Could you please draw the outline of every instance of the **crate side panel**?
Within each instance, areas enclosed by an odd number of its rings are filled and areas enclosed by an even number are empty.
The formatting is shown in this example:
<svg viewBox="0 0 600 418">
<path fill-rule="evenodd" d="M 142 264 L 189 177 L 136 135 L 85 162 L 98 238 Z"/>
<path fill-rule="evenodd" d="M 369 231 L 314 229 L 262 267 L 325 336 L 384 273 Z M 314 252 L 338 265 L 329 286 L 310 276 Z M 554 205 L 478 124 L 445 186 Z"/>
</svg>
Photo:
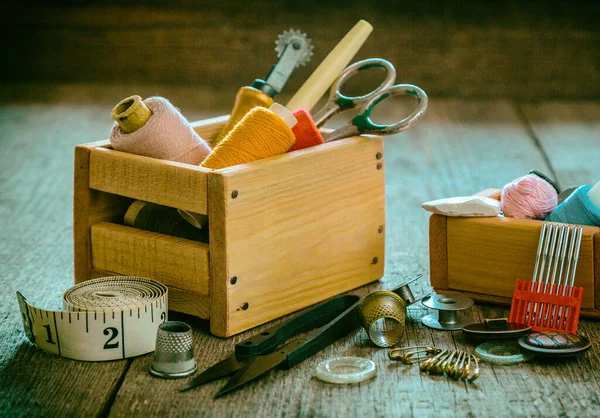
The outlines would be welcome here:
<svg viewBox="0 0 600 418">
<path fill-rule="evenodd" d="M 207 175 L 210 170 L 181 163 L 150 158 L 117 151 L 106 148 L 95 148 L 90 152 L 89 187 L 97 190 L 172 207 L 188 210 L 192 212 L 203 214 L 207 214 Z"/>
<path fill-rule="evenodd" d="M 381 138 L 353 138 L 301 151 L 232 170 L 224 174 L 228 201 L 226 207 L 226 239 L 229 275 L 237 277 L 237 284 L 227 287 L 229 332 L 233 334 L 292 312 L 378 279 L 383 275 L 385 238 L 385 193 L 383 161 L 383 144 Z M 231 194 L 234 190 L 238 192 L 235 199 Z"/>
<path fill-rule="evenodd" d="M 110 194 L 89 188 L 89 174 L 90 150 L 98 146 L 107 145 L 105 140 L 81 145 L 75 148 L 74 171 L 73 216 L 74 262 L 75 284 L 89 279 L 91 266 L 90 226 L 103 221 L 115 222 L 122 217 L 132 200 L 121 196 Z"/>
<path fill-rule="evenodd" d="M 132 275 L 152 278 L 166 285 L 190 291 L 204 295 L 208 295 L 209 269 L 209 255 L 208 244 L 197 242 L 106 222 L 102 222 L 91 227 L 92 255 L 92 268 L 109 271 L 124 275 Z"/>
<path fill-rule="evenodd" d="M 435 288 L 448 288 L 448 269 L 447 230 L 447 217 L 440 215 L 432 214 L 429 219 L 429 244 L 430 266 L 430 283 Z"/>
<path fill-rule="evenodd" d="M 532 280 L 542 222 L 498 217 L 496 218 L 448 218 L 448 288 L 453 289 L 511 298 L 513 294 L 516 280 Z M 594 308 L 594 268 L 593 237 L 599 228 L 584 227 L 584 231 L 575 281 L 575 285 L 584 287 L 582 307 Z"/>
</svg>

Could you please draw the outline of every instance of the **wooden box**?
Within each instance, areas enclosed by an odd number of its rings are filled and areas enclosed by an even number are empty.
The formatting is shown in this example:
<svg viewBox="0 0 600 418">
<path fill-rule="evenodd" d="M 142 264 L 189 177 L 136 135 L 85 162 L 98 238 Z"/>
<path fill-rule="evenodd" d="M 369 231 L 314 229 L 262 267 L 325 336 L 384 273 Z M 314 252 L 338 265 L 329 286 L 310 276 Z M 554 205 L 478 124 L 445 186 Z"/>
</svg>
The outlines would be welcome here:
<svg viewBox="0 0 600 418">
<path fill-rule="evenodd" d="M 510 305 L 516 280 L 532 280 L 534 269 L 540 232 L 543 221 L 499 217 L 487 218 L 462 218 L 431 215 L 429 223 L 430 275 L 432 287 L 439 293 L 460 293 L 479 301 Z M 600 319 L 600 228 L 584 226 L 579 259 L 574 285 L 584 287 L 581 316 Z"/>
<path fill-rule="evenodd" d="M 385 194 L 382 139 L 378 137 L 354 137 L 250 163 L 218 170 L 134 155 L 112 150 L 108 140 L 81 145 L 75 148 L 74 214 L 75 283 L 106 275 L 136 275 L 155 279 L 169 286 L 169 309 L 209 319 L 211 332 L 218 336 L 227 337 L 378 279 L 384 274 Z M 211 241 L 207 244 L 123 226 L 123 216 L 131 202 L 137 199 L 208 215 Z M 226 121 L 227 116 L 193 123 L 195 131 L 206 140 L 214 137 Z"/>
</svg>

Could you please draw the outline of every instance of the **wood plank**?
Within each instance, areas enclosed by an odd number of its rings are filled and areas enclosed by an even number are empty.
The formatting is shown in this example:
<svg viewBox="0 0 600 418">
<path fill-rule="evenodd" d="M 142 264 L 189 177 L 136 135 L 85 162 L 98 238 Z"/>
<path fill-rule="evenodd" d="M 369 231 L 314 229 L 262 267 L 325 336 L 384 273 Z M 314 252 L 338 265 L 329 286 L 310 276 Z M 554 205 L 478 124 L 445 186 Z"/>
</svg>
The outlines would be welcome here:
<svg viewBox="0 0 600 418">
<path fill-rule="evenodd" d="M 288 371 L 274 370 L 236 393 L 216 401 L 211 399 L 225 381 L 215 382 L 181 395 L 176 393 L 183 381 L 155 379 L 147 373 L 153 355 L 140 356 L 131 362 L 85 363 L 63 360 L 41 353 L 25 342 L 19 317 L 14 310 L 14 290 L 28 290 L 31 302 L 58 303 L 61 293 L 72 283 L 71 208 L 72 174 L 69 163 L 73 147 L 81 141 L 83 131 L 91 140 L 107 135 L 111 121 L 98 117 L 104 102 L 109 111 L 113 98 L 107 101 L 103 90 L 85 86 L 82 90 L 41 89 L 41 100 L 0 106 L 4 159 L 0 169 L 0 227 L 0 279 L 4 284 L 0 290 L 0 306 L 8 308 L 8 315 L 0 310 L 0 364 L 1 410 L 16 415 L 126 415 L 163 416 L 171 414 L 199 416 L 374 416 L 495 416 L 499 414 L 509 416 L 600 416 L 597 392 L 600 382 L 596 366 L 600 361 L 600 351 L 595 343 L 586 355 L 561 362 L 536 361 L 514 367 L 482 365 L 482 375 L 475 385 L 456 383 L 441 377 L 420 374 L 417 368 L 388 362 L 387 351 L 372 346 L 362 330 L 355 332 Z M 548 172 L 539 150 L 531 140 L 510 103 L 476 99 L 462 100 L 432 98 L 430 110 L 423 122 L 407 132 L 385 139 L 387 196 L 386 249 L 386 274 L 381 281 L 352 292 L 362 295 L 379 288 L 389 289 L 419 273 L 428 272 L 427 229 L 428 213 L 419 208 L 422 201 L 462 194 L 471 194 L 488 187 L 498 187 L 533 168 Z M 371 358 L 378 366 L 378 376 L 369 382 L 346 386 L 328 385 L 311 377 L 318 362 L 341 354 Z M 197 363 L 200 371 L 231 354 L 235 343 L 264 330 L 273 323 L 228 339 L 216 338 L 209 333 L 207 321 L 174 314 L 171 319 L 181 319 L 193 326 Z M 474 349 L 458 332 L 437 332 L 423 327 L 419 319 L 428 312 L 420 304 L 409 307 L 406 335 L 398 345 L 433 344 L 443 348 Z M 192 87 L 178 105 L 201 117 L 198 109 L 214 101 L 214 96 L 200 97 Z M 466 313 L 473 319 L 507 316 L 509 310 L 489 305 L 477 305 Z M 579 330 L 594 342 L 600 340 L 599 323 L 583 320 Z M 391 120 L 400 109 L 395 104 L 382 109 L 381 118 Z M 425 279 L 412 288 L 418 297 L 429 289 Z M 39 103 L 46 95 L 51 96 L 52 105 Z M 120 377 L 126 368 L 127 373 L 123 382 Z M 577 130 L 576 123 L 567 125 Z"/>
<path fill-rule="evenodd" d="M 521 105 L 524 114 L 532 130 L 552 165 L 562 188 L 567 188 L 584 184 L 593 185 L 600 180 L 600 147 L 598 147 L 598 139 L 600 135 L 600 102 L 595 101 L 585 102 L 564 102 L 546 101 L 548 102 L 527 103 Z"/>
<path fill-rule="evenodd" d="M 51 107 L 39 103 L 0 105 L 1 146 L 2 162 L 0 166 L 0 274 L 0 387 L 0 415 L 20 417 L 35 416 L 95 416 L 105 414 L 105 405 L 109 404 L 130 364 L 131 360 L 90 363 L 74 361 L 49 354 L 38 349 L 27 340 L 15 295 L 20 290 L 34 306 L 53 309 L 62 307 L 61 297 L 64 291 L 73 285 L 73 150 L 83 137 L 101 138 L 107 133 L 107 123 L 99 118 L 97 106 L 71 106 L 62 102 Z"/>
<path fill-rule="evenodd" d="M 293 27 L 308 33 L 315 45 L 315 54 L 309 66 L 295 71 L 284 92 L 284 98 L 296 91 L 316 66 L 361 16 L 375 25 L 375 31 L 356 58 L 384 57 L 401 69 L 402 81 L 421 85 L 429 94 L 442 95 L 525 97 L 599 97 L 600 75 L 597 67 L 598 47 L 598 27 L 593 16 L 598 16 L 598 5 L 591 3 L 574 7 L 559 3 L 549 8 L 542 2 L 534 2 L 524 9 L 516 2 L 477 2 L 450 4 L 439 1 L 414 3 L 409 5 L 391 1 L 380 2 L 380 8 L 360 1 L 348 2 L 346 8 L 311 0 L 300 9 L 263 0 L 253 2 L 252 7 L 221 3 L 207 7 L 187 1 L 180 8 L 151 1 L 142 5 L 80 4 L 61 7 L 31 6 L 23 16 L 7 13 L 2 26 L 6 32 L 4 39 L 14 39 L 5 48 L 6 59 L 14 64 L 5 70 L 7 80 L 108 81 L 130 85 L 141 80 L 157 84 L 200 85 L 210 84 L 217 91 L 226 92 L 232 105 L 238 87 L 257 78 L 264 78 L 276 59 L 272 44 L 282 30 Z M 277 13 L 277 25 L 272 24 L 273 13 Z M 85 60 L 71 58 L 85 55 Z"/>
<path fill-rule="evenodd" d="M 230 275 L 228 243 L 226 234 L 228 227 L 225 216 L 227 212 L 228 199 L 227 192 L 223 176 L 213 172 L 209 174 L 208 180 L 209 190 L 209 224 L 211 261 L 210 268 L 211 284 L 210 282 L 211 311 L 210 330 L 215 335 L 224 336 L 229 335 L 229 308 L 230 304 L 228 287 L 237 285 L 237 279 Z"/>
<path fill-rule="evenodd" d="M 212 141 L 218 134 L 229 119 L 229 114 L 209 119 L 196 121 L 190 123 L 195 132 L 202 138 L 206 140 L 212 148 Z"/>
<path fill-rule="evenodd" d="M 89 184 L 90 188 L 135 199 L 148 201 L 167 206 L 188 210 L 192 212 L 203 214 L 207 214 L 206 175 L 210 170 L 192 165 L 163 160 L 154 159 L 104 148 L 96 148 L 91 150 L 90 155 Z"/>
<path fill-rule="evenodd" d="M 429 217 L 429 246 L 430 268 L 430 279 L 431 285 L 435 288 L 448 288 L 448 247 L 447 224 L 447 217 L 433 214 Z"/>
<path fill-rule="evenodd" d="M 383 157 L 377 158 L 378 153 L 383 154 L 382 139 L 356 137 L 271 158 L 219 170 L 218 174 L 223 176 L 225 202 L 223 223 L 227 225 L 225 233 L 228 275 L 238 277 L 235 286 L 227 285 L 228 303 L 227 336 L 234 334 L 378 279 L 383 275 L 384 261 L 384 249 L 385 199 Z M 210 189 L 209 200 L 214 198 Z"/>
<path fill-rule="evenodd" d="M 111 271 L 121 275 L 132 275 L 152 278 L 170 287 L 174 287 L 203 295 L 209 295 L 209 248 L 208 244 L 138 229 L 113 223 L 103 222 L 91 226 L 92 258 L 92 268 L 97 269 Z M 171 304 L 170 309 L 178 311 L 178 304 Z"/>
<path fill-rule="evenodd" d="M 516 279 L 532 281 L 541 227 L 544 222 L 509 218 L 455 218 L 449 217 L 447 226 L 448 236 L 448 283 L 447 288 L 512 298 Z M 578 265 L 574 285 L 584 287 L 582 306 L 588 308 L 594 308 L 594 235 L 600 232 L 598 227 L 584 227 Z"/>
<path fill-rule="evenodd" d="M 455 383 L 442 377 L 419 374 L 417 366 L 406 366 L 389 362 L 386 350 L 374 347 L 368 340 L 364 331 L 360 329 L 288 371 L 274 370 L 239 391 L 216 401 L 212 398 L 225 381 L 211 383 L 174 397 L 182 382 L 167 381 L 157 382 L 146 373 L 152 358 L 135 359 L 112 408 L 113 414 L 164 414 L 176 409 L 181 415 L 232 416 L 268 416 L 272 415 L 309 416 L 453 416 L 496 416 L 500 410 L 506 415 L 523 416 L 572 414 L 582 416 L 597 415 L 600 411 L 596 394 L 600 382 L 594 367 L 600 351 L 594 346 L 588 355 L 558 364 L 539 362 L 510 367 L 482 365 L 482 375 L 475 385 Z M 387 217 L 386 228 L 386 273 L 382 281 L 351 292 L 362 295 L 379 288 L 391 288 L 418 273 L 427 273 L 428 259 L 427 243 L 429 214 L 419 207 L 423 201 L 456 195 L 472 194 L 488 187 L 499 186 L 525 173 L 533 167 L 547 171 L 543 158 L 523 127 L 514 108 L 507 102 L 437 99 L 431 101 L 430 111 L 423 122 L 405 133 L 385 139 Z M 325 384 L 311 377 L 319 361 L 341 355 L 359 356 L 372 359 L 378 367 L 378 376 L 369 382 L 345 386 Z M 431 344 L 444 348 L 474 349 L 458 332 L 436 332 L 421 325 L 420 318 L 429 312 L 421 305 L 409 306 L 406 335 L 397 346 Z M 273 325 L 268 324 L 225 340 L 212 337 L 204 325 L 193 326 L 198 369 L 202 370 L 225 358 L 232 351 L 234 344 Z M 487 305 L 474 307 L 467 314 L 478 320 L 509 315 L 507 309 Z M 580 330 L 593 339 L 600 338 L 596 324 L 582 321 Z M 399 110 L 397 105 L 385 107 L 379 117 L 390 120 Z M 417 297 L 430 289 L 424 280 L 413 287 Z"/>
</svg>

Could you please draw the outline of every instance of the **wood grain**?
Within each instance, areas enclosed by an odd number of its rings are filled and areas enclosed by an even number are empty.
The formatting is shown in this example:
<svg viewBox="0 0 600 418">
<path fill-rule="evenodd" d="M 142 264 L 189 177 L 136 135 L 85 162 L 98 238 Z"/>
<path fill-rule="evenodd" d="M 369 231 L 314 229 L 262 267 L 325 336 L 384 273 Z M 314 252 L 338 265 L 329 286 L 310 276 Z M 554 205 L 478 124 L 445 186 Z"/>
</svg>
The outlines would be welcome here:
<svg viewBox="0 0 600 418">
<path fill-rule="evenodd" d="M 0 105 L 0 137 L 2 160 L 0 167 L 0 281 L 0 403 L 0 415 L 15 417 L 48 416 L 94 416 L 102 413 L 120 386 L 120 378 L 126 373 L 131 361 L 85 363 L 62 358 L 40 351 L 27 340 L 15 295 L 19 290 L 36 306 L 58 310 L 62 306 L 61 297 L 64 291 L 73 285 L 73 198 L 73 150 L 79 142 L 103 137 L 110 125 L 98 119 L 97 106 L 72 107 L 64 104 L 45 106 L 31 103 L 27 105 Z"/>
<path fill-rule="evenodd" d="M 506 297 L 512 297 L 516 280 L 532 280 L 542 222 L 510 218 L 455 218 L 449 217 L 447 226 L 448 242 L 448 284 L 447 288 Z M 582 306 L 586 308 L 594 308 L 594 236 L 600 229 L 595 227 L 584 227 L 578 265 L 574 285 L 584 287 Z"/>
<path fill-rule="evenodd" d="M 264 416 L 383 417 L 498 416 L 600 416 L 598 399 L 600 351 L 595 343 L 587 354 L 562 361 L 536 361 L 514 366 L 481 365 L 481 376 L 475 385 L 456 383 L 445 378 L 420 374 L 417 367 L 390 363 L 385 350 L 372 346 L 363 330 L 356 331 L 290 370 L 274 370 L 232 395 L 216 400 L 211 399 L 224 383 L 224 379 L 183 394 L 177 392 L 183 381 L 155 379 L 148 374 L 152 354 L 125 362 L 85 363 L 61 359 L 38 351 L 26 342 L 14 299 L 14 292 L 21 289 L 32 303 L 58 307 L 62 292 L 72 284 L 73 260 L 71 202 L 73 175 L 70 164 L 75 144 L 107 136 L 111 124 L 107 116 L 124 86 L 109 88 L 87 85 L 74 88 L 36 88 L 36 99 L 28 103 L 20 94 L 16 101 L 0 106 L 1 142 L 4 159 L 0 167 L 0 282 L 0 394 L 0 410 L 12 416 Z M 413 290 L 418 297 L 430 290 L 426 279 L 428 270 L 428 213 L 419 208 L 422 201 L 475 193 L 486 188 L 502 185 L 534 168 L 550 173 L 543 150 L 534 140 L 513 102 L 478 99 L 462 100 L 432 97 L 426 118 L 409 131 L 385 139 L 386 191 L 386 272 L 381 280 L 352 292 L 361 295 L 380 288 L 390 289 L 422 272 L 426 278 L 414 284 Z M 341 354 L 371 358 L 378 367 L 378 377 L 367 382 L 345 386 L 325 384 L 311 377 L 318 362 Z M 227 339 L 211 336 L 208 321 L 173 313 L 169 318 L 187 321 L 193 328 L 196 360 L 201 371 L 231 354 L 234 344 L 275 324 L 270 323 Z M 551 158 L 560 164 L 564 158 L 572 161 L 571 169 L 566 163 L 563 170 L 578 182 L 589 182 L 576 176 L 586 154 L 577 150 L 580 142 L 588 141 L 589 126 L 595 122 L 560 117 L 576 102 L 538 104 L 534 106 L 560 109 L 553 122 L 569 140 L 568 146 Z M 399 345 L 433 344 L 439 347 L 473 350 L 473 345 L 458 332 L 437 332 L 421 326 L 420 318 L 429 312 L 420 305 L 409 306 L 406 333 Z M 177 88 L 182 98 L 176 105 L 199 118 L 219 113 L 201 114 L 201 110 L 215 102 L 215 96 L 201 96 L 195 88 Z M 508 316 L 508 309 L 489 304 L 478 304 L 466 313 L 472 320 Z M 578 331 L 594 341 L 600 340 L 600 327 L 597 321 L 582 320 Z M 381 119 L 391 121 L 403 107 L 395 103 L 382 109 Z M 493 26 L 495 19 L 515 19 L 497 12 L 493 19 L 481 21 Z M 440 13 L 451 13 L 444 7 Z"/>
<path fill-rule="evenodd" d="M 173 396 L 181 382 L 156 382 L 146 372 L 152 358 L 136 358 L 112 407 L 113 414 L 157 415 L 173 413 L 203 416 L 316 416 L 339 417 L 386 416 L 551 416 L 570 414 L 583 416 L 596 415 L 600 412 L 596 394 L 600 382 L 593 365 L 599 360 L 597 347 L 593 347 L 588 355 L 559 363 L 538 362 L 509 367 L 482 365 L 482 376 L 475 386 L 452 382 L 442 377 L 421 375 L 416 366 L 409 367 L 389 362 L 386 351 L 370 345 L 364 330 L 355 332 L 290 370 L 274 370 L 234 394 L 217 400 L 211 399 L 225 381 L 211 383 L 180 396 Z M 514 107 L 510 103 L 482 100 L 433 100 L 429 113 L 423 122 L 405 133 L 385 139 L 386 189 L 386 274 L 380 282 L 351 292 L 362 295 L 379 288 L 391 288 L 418 273 L 428 273 L 427 228 L 428 213 L 419 208 L 423 201 L 458 195 L 471 194 L 490 186 L 503 184 L 533 168 L 548 170 L 542 155 L 521 124 Z M 319 361 L 342 355 L 360 356 L 372 359 L 378 367 L 378 376 L 373 380 L 355 385 L 342 386 L 326 384 L 311 377 Z M 473 345 L 464 340 L 459 332 L 436 332 L 422 326 L 419 319 L 428 312 L 420 305 L 409 306 L 406 335 L 399 345 L 433 344 L 439 347 L 473 350 Z M 205 324 L 193 324 L 198 368 L 202 370 L 227 357 L 236 342 L 269 328 L 273 322 L 225 340 L 211 337 Z M 474 319 L 508 316 L 508 310 L 491 305 L 474 306 L 467 314 Z M 594 340 L 600 337 L 597 322 L 581 321 L 580 331 Z M 414 292 L 419 296 L 429 290 L 426 281 L 415 283 Z M 381 118 L 392 118 L 399 110 L 397 106 L 388 106 Z"/>
<path fill-rule="evenodd" d="M 448 247 L 447 224 L 447 217 L 435 214 L 430 216 L 429 221 L 429 247 L 430 269 L 430 282 L 433 287 L 444 289 L 448 288 Z"/>
<path fill-rule="evenodd" d="M 211 312 L 210 330 L 214 335 L 225 336 L 230 334 L 230 316 L 229 312 L 230 303 L 228 287 L 236 284 L 237 276 L 234 280 L 229 269 L 229 243 L 227 239 L 227 230 L 229 226 L 226 218 L 229 196 L 225 195 L 227 192 L 223 175 L 212 172 L 208 175 L 209 195 L 209 223 L 211 262 L 210 264 L 211 280 L 210 284 Z"/>
<path fill-rule="evenodd" d="M 208 85 L 228 96 L 232 106 L 236 90 L 256 78 L 264 78 L 277 58 L 272 45 L 278 34 L 291 27 L 307 32 L 315 46 L 314 57 L 307 67 L 295 70 L 285 89 L 283 103 L 298 88 L 340 39 L 361 17 L 375 25 L 375 31 L 355 58 L 384 57 L 401 69 L 401 81 L 419 85 L 432 95 L 493 96 L 529 98 L 542 97 L 599 97 L 600 75 L 597 67 L 598 45 L 597 4 L 590 2 L 573 7 L 561 2 L 548 7 L 542 2 L 533 2 L 524 8 L 517 2 L 494 2 L 444 3 L 440 1 L 418 2 L 403 4 L 389 0 L 379 2 L 376 8 L 369 2 L 349 1 L 343 8 L 335 3 L 308 1 L 302 7 L 286 2 L 273 3 L 263 0 L 245 5 L 223 2 L 210 5 L 180 0 L 178 5 L 149 1 L 139 5 L 92 3 L 47 6 L 31 5 L 26 14 L 5 13 L 2 20 L 5 39 L 13 39 L 5 45 L 5 58 L 14 64 L 4 70 L 6 80 L 77 81 L 83 82 L 106 81 L 128 85 L 141 81 L 149 83 L 196 86 Z M 195 102 L 206 100 L 199 94 Z"/>
<path fill-rule="evenodd" d="M 106 222 L 102 222 L 91 226 L 91 240 L 92 268 L 110 271 L 123 275 L 131 275 L 152 278 L 168 286 L 191 291 L 197 294 L 209 295 L 209 244 L 189 240 Z M 178 312 L 178 303 L 170 303 L 169 308 Z"/>
<path fill-rule="evenodd" d="M 227 275 L 237 277 L 237 284 L 226 286 L 228 317 L 225 337 L 234 334 L 378 279 L 383 275 L 384 261 L 384 249 L 385 199 L 382 139 L 356 137 L 251 163 L 219 170 L 218 174 L 223 176 L 223 188 L 216 191 L 218 200 L 225 198 L 223 219 L 217 218 L 217 222 L 225 224 Z M 213 190 L 209 188 L 209 200 L 213 199 Z M 214 280 L 224 280 L 219 276 L 214 276 Z M 211 248 L 211 256 L 218 252 Z M 216 304 L 211 312 L 216 312 Z"/>
<path fill-rule="evenodd" d="M 553 102 L 544 102 L 525 104 L 521 106 L 526 120 L 529 124 L 534 135 L 550 161 L 557 176 L 558 182 L 563 189 L 584 184 L 594 185 L 600 178 L 600 148 L 598 144 L 600 133 L 600 103 L 586 101 L 570 103 Z M 568 148 L 569 152 L 564 152 Z"/>
<path fill-rule="evenodd" d="M 154 159 L 100 147 L 92 149 L 90 153 L 89 188 L 131 198 L 187 210 L 201 214 L 207 214 L 206 177 L 209 170 L 197 166 L 169 161 Z"/>
<path fill-rule="evenodd" d="M 91 266 L 91 257 L 90 226 L 97 222 L 108 221 L 117 221 L 122 219 L 130 200 L 120 196 L 112 195 L 89 189 L 89 172 L 90 150 L 98 146 L 102 146 L 105 142 L 102 141 L 75 147 L 74 171 L 73 218 L 75 281 L 77 283 L 88 279 Z"/>
</svg>

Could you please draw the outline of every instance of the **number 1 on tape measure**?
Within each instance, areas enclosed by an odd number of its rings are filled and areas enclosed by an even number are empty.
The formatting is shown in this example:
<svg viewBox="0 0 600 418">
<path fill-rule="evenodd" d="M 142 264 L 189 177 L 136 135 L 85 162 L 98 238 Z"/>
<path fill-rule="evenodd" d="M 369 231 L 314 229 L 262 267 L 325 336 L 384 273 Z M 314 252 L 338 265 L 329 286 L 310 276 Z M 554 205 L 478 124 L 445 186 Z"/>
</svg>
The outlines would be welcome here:
<svg viewBox="0 0 600 418">
<path fill-rule="evenodd" d="M 21 293 L 16 292 L 26 335 L 30 341 L 45 351 L 72 359 L 88 361 L 102 361 L 120 359 L 142 355 L 154 350 L 157 329 L 159 325 L 167 320 L 168 311 L 167 290 L 165 286 L 149 279 L 130 277 L 110 277 L 85 282 L 68 290 L 63 297 L 65 311 L 55 311 L 39 309 L 30 305 Z"/>
</svg>

